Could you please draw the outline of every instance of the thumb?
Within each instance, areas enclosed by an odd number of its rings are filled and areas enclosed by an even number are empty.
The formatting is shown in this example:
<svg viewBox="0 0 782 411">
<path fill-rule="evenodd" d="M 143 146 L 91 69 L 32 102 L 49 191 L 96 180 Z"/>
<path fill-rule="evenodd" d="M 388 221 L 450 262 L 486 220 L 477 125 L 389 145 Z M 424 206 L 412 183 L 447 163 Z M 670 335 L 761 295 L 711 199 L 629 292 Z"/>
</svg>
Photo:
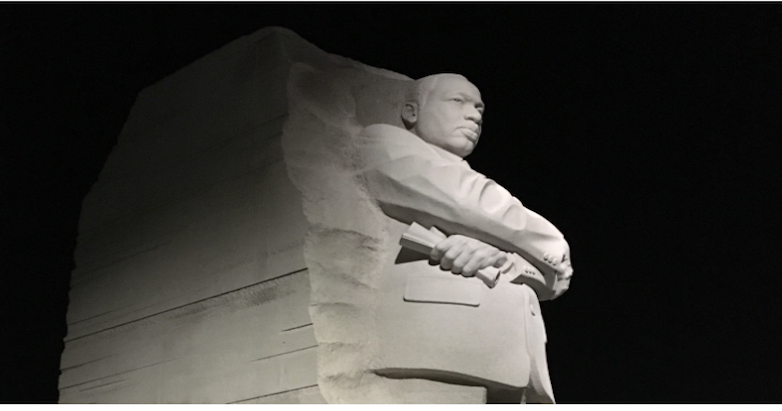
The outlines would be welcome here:
<svg viewBox="0 0 782 411">
<path fill-rule="evenodd" d="M 493 266 L 497 268 L 500 268 L 506 264 L 508 260 L 507 254 L 503 252 L 496 258 L 498 259 L 494 262 Z"/>
</svg>

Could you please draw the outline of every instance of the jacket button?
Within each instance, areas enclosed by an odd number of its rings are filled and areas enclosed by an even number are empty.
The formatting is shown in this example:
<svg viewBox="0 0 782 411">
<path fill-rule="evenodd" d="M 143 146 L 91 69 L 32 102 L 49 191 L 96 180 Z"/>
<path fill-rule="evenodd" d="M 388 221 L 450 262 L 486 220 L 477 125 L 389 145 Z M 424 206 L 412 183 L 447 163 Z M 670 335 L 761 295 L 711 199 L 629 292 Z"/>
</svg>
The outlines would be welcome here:
<svg viewBox="0 0 782 411">
<path fill-rule="evenodd" d="M 530 304 L 530 310 L 532 315 L 535 316 L 536 314 L 535 308 L 534 305 Z"/>
</svg>

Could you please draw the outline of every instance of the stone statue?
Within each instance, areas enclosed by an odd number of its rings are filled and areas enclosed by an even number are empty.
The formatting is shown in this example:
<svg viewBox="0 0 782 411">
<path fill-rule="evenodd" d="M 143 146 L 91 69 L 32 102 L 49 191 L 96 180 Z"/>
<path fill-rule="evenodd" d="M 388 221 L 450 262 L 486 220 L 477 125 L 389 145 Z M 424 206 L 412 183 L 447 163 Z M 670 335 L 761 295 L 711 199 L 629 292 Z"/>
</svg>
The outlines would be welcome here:
<svg viewBox="0 0 782 411">
<path fill-rule="evenodd" d="M 234 41 L 141 91 L 96 184 L 83 202 L 68 309 L 68 333 L 61 361 L 60 401 L 67 403 L 456 403 L 518 401 L 554 402 L 545 362 L 545 333 L 537 301 L 555 298 L 567 288 L 570 271 L 567 243 L 550 223 L 528 210 L 500 186 L 470 168 L 462 158 L 471 153 L 480 136 L 483 108 L 478 90 L 460 75 L 431 76 L 416 82 L 407 76 L 324 52 L 286 29 L 268 28 Z"/>
<path fill-rule="evenodd" d="M 369 368 L 394 388 L 400 402 L 453 402 L 457 394 L 459 402 L 555 402 L 546 364 L 546 333 L 538 301 L 555 299 L 567 290 L 572 273 L 569 247 L 563 236 L 550 222 L 526 208 L 504 188 L 473 169 L 462 159 L 471 153 L 480 139 L 484 106 L 478 88 L 461 75 L 441 74 L 422 78 L 413 83 L 400 112 L 404 128 L 386 124 L 374 124 L 363 129 L 357 140 L 361 164 L 358 175 L 370 196 L 385 215 L 384 230 L 393 246 L 382 252 L 376 317 L 378 338 L 376 352 Z M 448 237 L 436 243 L 428 255 L 398 244 L 412 224 L 444 233 Z M 496 284 L 475 277 L 476 273 L 493 269 L 500 272 Z"/>
</svg>

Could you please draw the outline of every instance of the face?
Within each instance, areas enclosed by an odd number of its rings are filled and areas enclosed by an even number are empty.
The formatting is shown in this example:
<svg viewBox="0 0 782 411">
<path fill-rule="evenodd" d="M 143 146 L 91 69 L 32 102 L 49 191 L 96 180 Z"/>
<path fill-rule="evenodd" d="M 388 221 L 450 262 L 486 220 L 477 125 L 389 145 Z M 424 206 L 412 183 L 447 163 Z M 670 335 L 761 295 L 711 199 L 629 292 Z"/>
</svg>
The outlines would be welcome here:
<svg viewBox="0 0 782 411">
<path fill-rule="evenodd" d="M 484 107 L 479 90 L 463 77 L 446 75 L 437 79 L 433 88 L 418 111 L 417 119 L 412 131 L 427 142 L 462 157 L 469 155 L 476 146 L 481 133 L 482 118 Z"/>
</svg>

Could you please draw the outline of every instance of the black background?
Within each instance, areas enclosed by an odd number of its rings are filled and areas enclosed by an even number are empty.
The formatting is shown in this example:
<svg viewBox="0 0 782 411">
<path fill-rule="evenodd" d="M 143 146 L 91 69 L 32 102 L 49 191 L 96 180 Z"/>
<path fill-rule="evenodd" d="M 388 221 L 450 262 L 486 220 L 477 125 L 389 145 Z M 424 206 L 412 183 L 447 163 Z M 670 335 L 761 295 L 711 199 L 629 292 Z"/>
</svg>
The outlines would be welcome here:
<svg viewBox="0 0 782 411">
<path fill-rule="evenodd" d="M 326 51 L 417 78 L 439 72 L 463 73 L 481 89 L 487 108 L 481 144 L 469 159 L 473 167 L 500 182 L 531 208 L 555 223 L 570 241 L 576 274 L 569 292 L 559 300 L 542 305 L 547 322 L 550 373 L 559 403 L 645 403 L 782 402 L 780 355 L 780 234 L 779 203 L 782 19 L 780 4 L 440 4 L 326 5 L 299 4 L 185 5 L 1 4 L 0 9 L 0 139 L 0 228 L 2 244 L 0 402 L 55 402 L 70 275 L 81 200 L 95 182 L 138 93 L 143 88 L 233 40 L 267 26 L 284 26 Z"/>
</svg>

